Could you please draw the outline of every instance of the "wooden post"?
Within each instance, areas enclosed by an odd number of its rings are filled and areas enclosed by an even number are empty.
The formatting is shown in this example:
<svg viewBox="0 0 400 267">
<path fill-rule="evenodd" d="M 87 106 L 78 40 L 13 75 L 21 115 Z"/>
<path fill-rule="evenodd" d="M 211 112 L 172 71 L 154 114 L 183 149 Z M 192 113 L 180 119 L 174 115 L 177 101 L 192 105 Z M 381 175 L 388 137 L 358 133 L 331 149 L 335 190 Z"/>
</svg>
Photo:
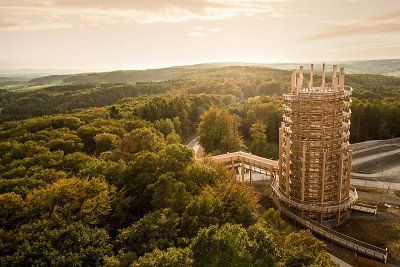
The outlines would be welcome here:
<svg viewBox="0 0 400 267">
<path fill-rule="evenodd" d="M 294 94 L 296 90 L 297 73 L 296 69 L 293 69 L 293 73 L 291 75 L 291 94 Z"/>
<path fill-rule="evenodd" d="M 301 200 L 303 204 L 305 197 L 305 175 L 306 169 L 305 165 L 306 151 L 306 147 L 304 143 L 303 145 L 303 149 L 302 166 L 302 171 L 301 188 Z M 301 218 L 304 218 L 304 209 L 301 209 Z"/>
<path fill-rule="evenodd" d="M 339 164 L 339 172 L 338 189 L 338 199 L 337 199 L 339 203 L 341 201 L 342 191 L 342 187 L 343 165 L 343 154 L 340 155 Z"/>
<path fill-rule="evenodd" d="M 301 90 L 301 88 L 303 84 L 303 73 L 304 71 L 303 66 L 300 66 L 299 74 L 299 78 L 297 80 L 296 84 L 297 90 L 297 94 L 299 94 Z"/>
<path fill-rule="evenodd" d="M 300 75 L 299 73 L 300 78 L 300 82 L 301 82 L 300 86 L 304 85 L 303 84 L 304 76 L 303 77 L 304 71 L 304 67 L 302 66 L 300 66 Z"/>
<path fill-rule="evenodd" d="M 251 166 L 249 162 L 249 175 L 250 183 L 250 187 L 252 187 L 252 181 L 253 183 L 252 176 L 252 170 L 253 166 L 252 165 Z"/>
<path fill-rule="evenodd" d="M 322 91 L 325 92 L 325 75 L 326 77 L 325 63 L 323 63 L 323 67 L 321 68 L 323 68 L 322 73 L 322 81 L 321 88 L 322 86 Z"/>
<path fill-rule="evenodd" d="M 283 188 L 282 187 L 282 164 L 283 158 L 282 160 L 283 146 L 282 148 L 283 142 L 283 129 L 281 126 L 279 129 L 279 154 L 278 171 L 279 187 Z"/>
<path fill-rule="evenodd" d="M 349 196 L 351 181 L 351 172 L 352 156 L 352 152 L 354 151 L 350 150 L 349 151 L 349 155 L 347 168 L 348 175 L 346 183 L 346 196 Z"/>
<path fill-rule="evenodd" d="M 274 169 L 272 165 L 270 165 L 269 168 L 271 180 L 275 178 L 274 175 Z"/>
<path fill-rule="evenodd" d="M 244 184 L 245 178 L 245 168 L 244 161 L 242 158 L 241 163 L 241 170 L 242 174 L 241 172 L 242 180 L 242 184 Z"/>
<path fill-rule="evenodd" d="M 321 196 L 321 204 L 325 203 L 324 202 L 324 197 L 325 177 L 326 161 L 326 152 L 324 149 L 323 154 L 323 158 L 322 171 L 322 175 Z M 323 213 L 321 212 L 320 222 L 322 223 L 323 221 Z"/>
<path fill-rule="evenodd" d="M 314 70 L 314 66 L 315 65 L 311 64 L 310 71 L 310 79 L 309 83 L 308 94 L 310 94 L 313 87 L 313 82 Z"/>
<path fill-rule="evenodd" d="M 303 149 L 302 166 L 302 172 L 301 187 L 301 201 L 304 202 L 305 194 L 305 175 L 306 169 L 305 165 L 306 151 L 306 147 L 304 143 L 303 145 Z"/>
<path fill-rule="evenodd" d="M 344 68 L 342 67 L 340 68 L 339 77 L 339 90 L 343 92 L 344 91 L 344 87 L 345 77 Z"/>
<path fill-rule="evenodd" d="M 333 70 L 332 81 L 333 91 L 336 92 L 337 92 L 338 81 L 337 80 L 337 65 L 333 65 Z"/>
<path fill-rule="evenodd" d="M 290 138 L 288 135 L 286 138 L 286 161 L 285 176 L 286 174 L 285 181 L 285 191 L 287 196 L 289 196 L 290 186 L 289 180 L 290 176 Z"/>
<path fill-rule="evenodd" d="M 338 190 L 338 202 L 340 205 L 342 193 L 342 188 L 343 164 L 343 154 L 340 155 L 339 168 L 339 173 Z M 337 219 L 337 223 L 339 226 L 340 220 L 340 209 L 338 210 Z"/>
</svg>

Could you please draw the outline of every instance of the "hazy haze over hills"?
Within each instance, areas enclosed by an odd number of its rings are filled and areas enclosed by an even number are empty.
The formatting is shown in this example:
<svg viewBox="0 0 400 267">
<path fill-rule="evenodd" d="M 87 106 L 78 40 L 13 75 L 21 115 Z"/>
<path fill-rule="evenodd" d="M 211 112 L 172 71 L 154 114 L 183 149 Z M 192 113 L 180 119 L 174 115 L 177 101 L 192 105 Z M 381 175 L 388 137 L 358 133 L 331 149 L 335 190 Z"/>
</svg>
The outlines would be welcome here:
<svg viewBox="0 0 400 267">
<path fill-rule="evenodd" d="M 120 70 L 104 72 L 85 72 L 81 70 L 43 69 L 38 69 L 0 70 L 0 87 L 12 86 L 16 85 L 19 90 L 21 85 L 26 87 L 51 84 L 70 83 L 131 83 L 149 81 L 161 81 L 175 79 L 187 78 L 196 75 L 209 75 L 218 68 L 229 66 L 258 66 L 289 70 L 290 69 L 296 68 L 300 65 L 304 65 L 306 70 L 311 62 L 285 63 L 276 63 L 272 64 L 233 62 L 225 63 L 209 63 L 180 66 L 175 66 L 167 68 L 139 70 Z M 331 65 L 335 64 L 345 67 L 346 73 L 357 73 L 376 74 L 396 76 L 400 76 L 400 59 L 384 59 L 385 60 L 349 61 L 326 62 L 329 71 Z M 320 71 L 322 66 L 322 62 L 313 62 L 316 70 Z M 12 87 L 9 89 L 16 89 Z"/>
</svg>

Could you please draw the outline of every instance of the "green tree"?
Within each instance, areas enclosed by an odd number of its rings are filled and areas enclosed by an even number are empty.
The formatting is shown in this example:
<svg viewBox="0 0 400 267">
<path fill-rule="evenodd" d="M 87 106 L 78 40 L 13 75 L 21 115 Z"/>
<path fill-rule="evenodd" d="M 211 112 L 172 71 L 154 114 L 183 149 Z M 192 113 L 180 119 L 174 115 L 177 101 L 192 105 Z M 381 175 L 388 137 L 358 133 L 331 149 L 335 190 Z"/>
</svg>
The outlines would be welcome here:
<svg viewBox="0 0 400 267">
<path fill-rule="evenodd" d="M 260 95 L 281 95 L 283 86 L 281 82 L 275 81 L 269 81 L 271 82 L 267 82 L 260 85 L 258 89 Z"/>
<path fill-rule="evenodd" d="M 313 237 L 309 231 L 301 231 L 297 232 L 294 232 L 288 235 L 285 240 L 285 254 L 284 256 L 286 265 L 295 267 L 308 266 L 313 265 L 314 261 L 319 260 L 323 257 L 324 251 L 325 246 L 323 242 Z"/>
<path fill-rule="evenodd" d="M 122 117 L 120 113 L 119 108 L 118 110 L 115 106 L 111 106 L 109 109 L 110 117 L 112 119 L 120 119 Z"/>
<path fill-rule="evenodd" d="M 23 210 L 24 206 L 24 202 L 22 198 L 18 195 L 13 192 L 0 195 L 0 227 L 8 230 L 12 229 L 18 225 L 21 221 L 21 214 Z"/>
<path fill-rule="evenodd" d="M 26 198 L 26 203 L 25 216 L 33 220 L 38 218 L 47 219 L 57 217 L 70 222 L 82 220 L 84 222 L 93 225 L 99 225 L 104 221 L 110 210 L 111 197 L 114 193 L 114 189 L 105 182 L 97 179 L 89 180 L 74 178 L 68 179 L 61 179 L 45 188 L 32 191 Z"/>
<path fill-rule="evenodd" d="M 216 169 L 211 166 L 206 165 L 201 163 L 196 162 L 191 164 L 187 167 L 183 176 L 181 179 L 185 185 L 187 189 L 192 195 L 196 195 L 200 193 L 203 188 L 208 185 L 213 186 L 222 178 Z"/>
<path fill-rule="evenodd" d="M 255 224 L 250 226 L 247 230 L 248 237 L 251 240 L 249 248 L 249 252 L 254 260 L 252 262 L 254 266 L 273 266 L 280 261 L 280 249 L 276 247 L 275 241 L 271 233 L 264 227 L 259 224 Z"/>
<path fill-rule="evenodd" d="M 197 132 L 200 136 L 199 141 L 207 153 L 220 153 L 233 152 L 238 150 L 243 147 L 243 142 L 241 137 L 238 132 L 239 124 L 239 118 L 230 114 L 227 110 L 214 107 L 212 107 L 202 114 L 200 118 L 200 122 L 198 127 Z"/>
<path fill-rule="evenodd" d="M 173 121 L 171 119 L 167 118 L 168 119 L 161 119 L 154 122 L 154 127 L 164 135 L 164 137 L 168 136 L 171 133 L 175 131 L 175 129 Z"/>
<path fill-rule="evenodd" d="M 187 166 L 194 162 L 193 150 L 181 144 L 171 144 L 173 145 L 168 145 L 162 150 L 159 153 L 160 160 L 159 165 L 160 169 L 164 172 L 168 172 L 183 173 L 186 167 Z"/>
<path fill-rule="evenodd" d="M 178 236 L 179 218 L 177 214 L 168 209 L 162 209 L 148 214 L 129 227 L 122 230 L 121 231 L 118 236 L 118 243 L 123 252 L 133 252 L 139 256 L 141 256 L 156 249 L 164 250 L 168 248 L 176 245 Z"/>
<path fill-rule="evenodd" d="M 64 152 L 66 154 L 75 152 L 80 151 L 82 150 L 84 146 L 79 137 L 74 134 L 63 134 L 61 138 L 57 138 L 53 139 L 49 142 L 49 148 L 51 151 L 55 151 L 59 150 Z"/>
<path fill-rule="evenodd" d="M 256 222 L 257 218 L 257 211 L 258 207 L 257 200 L 252 191 L 248 190 L 241 185 L 233 181 L 231 182 L 221 183 L 214 187 L 206 187 L 201 193 L 193 199 L 187 207 L 182 217 L 182 228 L 185 234 L 189 236 L 194 236 L 200 228 L 207 227 L 215 224 L 234 223 L 241 224 L 246 227 Z"/>
<path fill-rule="evenodd" d="M 139 129 L 136 129 L 129 133 L 125 135 L 121 141 L 119 146 L 120 150 L 131 154 L 136 153 L 142 151 L 148 151 L 155 152 L 160 150 L 164 145 L 164 140 L 161 134 L 156 132 L 150 128 L 143 128 Z"/>
<path fill-rule="evenodd" d="M 252 153 L 253 153 L 260 156 L 265 156 L 265 152 L 267 147 L 267 139 L 266 132 L 267 128 L 265 124 L 260 121 L 258 121 L 253 124 L 252 125 L 250 129 L 251 143 L 251 149 Z"/>
<path fill-rule="evenodd" d="M 95 145 L 95 150 L 98 154 L 99 153 L 106 151 L 112 150 L 116 148 L 119 140 L 119 137 L 116 135 L 108 133 L 99 133 L 94 137 Z"/>
<path fill-rule="evenodd" d="M 134 267 L 188 267 L 193 265 L 193 261 L 190 248 L 178 248 L 172 247 L 164 251 L 157 249 L 149 253 L 148 253 L 141 257 L 130 266 Z"/>
<path fill-rule="evenodd" d="M 166 140 L 167 144 L 180 144 L 181 142 L 181 138 L 176 132 L 172 132 L 170 133 L 166 136 Z"/>
<path fill-rule="evenodd" d="M 161 174 L 159 164 L 161 159 L 160 159 L 159 155 L 153 152 L 139 152 L 134 160 L 127 165 L 127 167 L 118 184 L 118 188 L 126 190 L 126 196 L 134 198 L 133 204 L 130 208 L 132 213 L 139 215 L 147 213 L 153 208 L 151 204 L 153 197 L 154 190 L 152 189 L 151 185 L 156 182 Z"/>
<path fill-rule="evenodd" d="M 20 230 L 13 241 L 15 250 L 11 253 L 0 257 L 0 265 L 5 266 L 97 266 L 102 265 L 104 256 L 112 256 L 112 246 L 110 242 L 110 238 L 105 229 L 93 228 L 86 226 L 80 222 L 75 222 L 71 224 L 60 224 L 49 221 L 40 221 L 25 225 Z"/>
<path fill-rule="evenodd" d="M 95 144 L 94 138 L 100 131 L 100 130 L 92 126 L 86 125 L 83 126 L 82 126 L 77 130 L 77 134 L 84 144 L 84 147 L 87 152 L 91 152 L 94 150 Z"/>
<path fill-rule="evenodd" d="M 154 207 L 158 209 L 163 208 L 169 208 L 174 211 L 179 213 L 183 212 L 190 201 L 191 196 L 186 190 L 185 186 L 182 182 L 178 182 L 174 177 L 174 173 L 167 173 L 160 176 L 157 182 L 152 185 L 151 186 L 154 191 L 153 199 L 151 203 Z"/>
<path fill-rule="evenodd" d="M 220 227 L 216 226 L 211 226 L 207 228 L 201 229 L 193 241 L 191 248 L 193 252 L 194 266 L 254 266 L 252 256 L 249 250 L 250 246 L 250 240 L 245 229 L 239 225 L 231 224 L 226 224 Z"/>
</svg>

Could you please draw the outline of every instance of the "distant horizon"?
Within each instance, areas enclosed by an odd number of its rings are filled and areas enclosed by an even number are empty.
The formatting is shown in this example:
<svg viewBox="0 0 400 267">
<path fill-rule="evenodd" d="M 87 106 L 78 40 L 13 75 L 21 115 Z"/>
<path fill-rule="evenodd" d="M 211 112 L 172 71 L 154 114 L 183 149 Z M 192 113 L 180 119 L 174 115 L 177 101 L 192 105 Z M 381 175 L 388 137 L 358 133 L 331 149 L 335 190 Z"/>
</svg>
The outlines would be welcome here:
<svg viewBox="0 0 400 267">
<path fill-rule="evenodd" d="M 4 75 L 3 71 L 4 72 L 16 72 L 20 71 L 22 74 L 29 74 L 31 73 L 23 73 L 21 72 L 25 71 L 32 72 L 31 74 L 40 74 L 41 71 L 46 72 L 63 72 L 70 72 L 68 74 L 75 74 L 90 72 L 99 72 L 122 71 L 126 71 L 130 70 L 135 71 L 159 69 L 180 67 L 201 65 L 226 64 L 241 64 L 264 65 L 279 65 L 302 64 L 314 64 L 316 65 L 324 63 L 330 64 L 333 63 L 338 63 L 361 62 L 377 61 L 392 60 L 400 60 L 400 56 L 399 58 L 388 58 L 372 59 L 350 60 L 343 60 L 327 61 L 319 60 L 321 61 L 297 62 L 251 62 L 230 61 L 220 62 L 197 62 L 179 65 L 160 65 L 152 67 L 136 68 L 128 68 L 124 69 L 120 68 L 92 69 L 66 68 L 22 68 L 6 69 L 0 68 L 0 75 Z"/>
</svg>

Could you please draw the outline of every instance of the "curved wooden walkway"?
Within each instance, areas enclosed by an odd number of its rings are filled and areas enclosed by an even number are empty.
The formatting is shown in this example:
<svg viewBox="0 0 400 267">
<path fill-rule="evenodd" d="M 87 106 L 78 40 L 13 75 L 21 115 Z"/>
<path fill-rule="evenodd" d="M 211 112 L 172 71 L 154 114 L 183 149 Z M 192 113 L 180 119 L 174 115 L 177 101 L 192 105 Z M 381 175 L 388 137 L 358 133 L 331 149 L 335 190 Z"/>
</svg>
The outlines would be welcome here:
<svg viewBox="0 0 400 267">
<path fill-rule="evenodd" d="M 294 214 L 280 205 L 278 199 L 280 195 L 273 191 L 272 199 L 273 199 L 276 205 L 282 213 L 288 217 L 314 233 L 330 241 L 364 255 L 368 256 L 386 263 L 388 255 L 388 250 L 361 241 L 341 233 L 325 226 L 315 221 L 304 219 Z M 277 182 L 276 175 L 278 167 L 278 162 L 273 160 L 253 155 L 249 153 L 240 151 L 236 152 L 209 157 L 216 162 L 232 168 L 237 166 L 238 163 L 243 169 L 246 165 L 256 167 L 267 172 L 270 172 L 273 179 L 272 185 Z M 205 159 L 203 158 L 197 160 L 202 161 Z M 350 200 L 351 205 L 355 203 Z M 349 205 L 349 203 L 345 203 L 344 205 Z M 354 194 L 357 194 L 355 190 Z"/>
<path fill-rule="evenodd" d="M 361 254 L 377 259 L 386 263 L 388 254 L 387 248 L 385 249 L 366 243 L 341 233 L 325 226 L 317 222 L 310 220 L 303 219 L 279 205 L 279 201 L 277 201 L 277 197 L 273 194 L 272 198 L 275 204 L 283 214 L 305 227 L 314 233 L 323 237 L 328 240 L 343 246 Z"/>
</svg>

